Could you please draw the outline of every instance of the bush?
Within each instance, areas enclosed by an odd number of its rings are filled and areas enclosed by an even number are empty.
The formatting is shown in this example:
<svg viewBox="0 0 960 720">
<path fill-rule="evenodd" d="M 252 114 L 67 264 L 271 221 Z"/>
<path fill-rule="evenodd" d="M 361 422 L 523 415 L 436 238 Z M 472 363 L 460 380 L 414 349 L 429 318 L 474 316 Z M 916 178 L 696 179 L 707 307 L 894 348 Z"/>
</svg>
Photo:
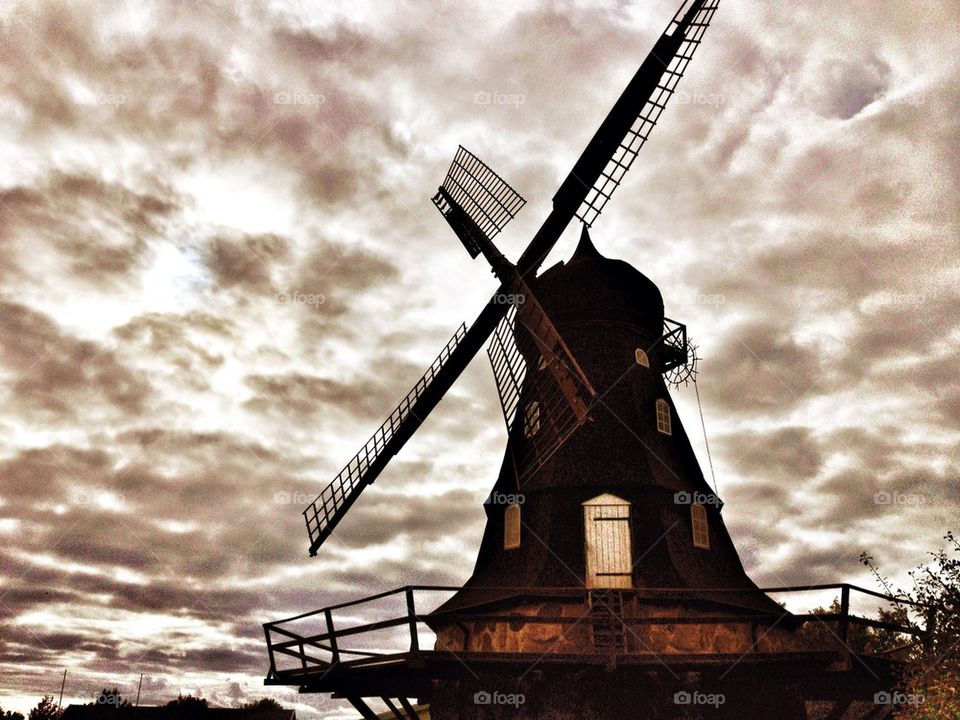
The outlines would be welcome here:
<svg viewBox="0 0 960 720">
<path fill-rule="evenodd" d="M 63 712 L 54 702 L 52 696 L 45 696 L 39 701 L 37 706 L 30 710 L 27 720 L 58 720 Z"/>
<path fill-rule="evenodd" d="M 904 720 L 940 720 L 960 718 L 960 698 L 957 693 L 960 686 L 960 542 L 949 531 L 944 538 L 947 542 L 947 548 L 931 553 L 932 561 L 910 573 L 914 586 L 910 591 L 891 591 L 887 580 L 881 576 L 871 556 L 863 554 L 860 560 L 872 570 L 879 581 L 889 592 L 899 598 L 919 603 L 935 612 L 936 620 L 932 635 L 920 650 L 915 653 L 911 667 L 904 679 L 904 688 L 910 703 L 898 708 L 895 717 Z M 916 617 L 917 622 L 925 622 L 926 618 Z M 907 605 L 901 605 L 904 610 L 913 609 Z"/>
</svg>

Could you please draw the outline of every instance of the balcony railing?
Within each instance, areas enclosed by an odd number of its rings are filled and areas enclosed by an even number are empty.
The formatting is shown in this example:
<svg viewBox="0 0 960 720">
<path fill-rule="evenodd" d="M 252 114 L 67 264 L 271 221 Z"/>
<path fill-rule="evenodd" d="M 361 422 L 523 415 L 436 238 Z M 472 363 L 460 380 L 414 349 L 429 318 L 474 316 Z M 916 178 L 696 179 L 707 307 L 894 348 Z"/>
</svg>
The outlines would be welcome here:
<svg viewBox="0 0 960 720">
<path fill-rule="evenodd" d="M 424 649 L 436 636 L 426 623 L 434 625 L 470 622 L 503 622 L 571 625 L 582 621 L 583 617 L 497 614 L 477 610 L 432 614 L 418 610 L 426 604 L 434 607 L 462 588 L 445 586 L 407 586 L 269 623 L 264 625 L 270 664 L 267 682 L 271 684 L 298 684 L 302 680 L 335 669 L 359 668 L 420 659 L 436 651 Z M 839 613 L 791 613 L 794 623 L 822 622 L 837 626 L 831 633 L 838 642 L 840 655 L 849 659 L 850 628 L 857 625 L 902 634 L 928 643 L 936 620 L 931 610 L 911 601 L 896 598 L 850 584 L 826 584 L 767 588 L 761 591 L 776 596 L 815 592 L 839 591 Z M 552 600 L 582 602 L 586 609 L 591 594 L 608 597 L 616 594 L 618 606 L 624 608 L 626 601 L 651 602 L 676 601 L 722 597 L 724 593 L 743 594 L 745 589 L 639 589 L 591 590 L 582 588 L 484 588 L 492 593 Z M 776 623 L 775 615 L 744 612 L 735 615 L 650 616 L 606 619 L 609 624 L 625 622 L 630 625 L 669 625 L 743 622 L 762 624 Z M 850 611 L 854 594 L 880 599 L 891 604 L 912 606 L 912 612 L 925 615 L 925 627 L 865 617 Z M 582 651 L 584 655 L 609 653 L 609 648 L 592 650 L 589 646 Z M 751 652 L 760 653 L 755 642 Z"/>
</svg>

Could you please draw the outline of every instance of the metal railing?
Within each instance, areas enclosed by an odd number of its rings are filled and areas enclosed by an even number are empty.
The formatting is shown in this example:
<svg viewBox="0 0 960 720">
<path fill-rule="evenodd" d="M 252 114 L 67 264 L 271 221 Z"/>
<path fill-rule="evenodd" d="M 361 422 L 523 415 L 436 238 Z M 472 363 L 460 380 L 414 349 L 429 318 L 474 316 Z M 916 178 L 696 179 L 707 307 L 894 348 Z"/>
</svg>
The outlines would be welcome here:
<svg viewBox="0 0 960 720">
<path fill-rule="evenodd" d="M 268 682 L 280 684 L 317 673 L 325 673 L 334 667 L 347 668 L 395 661 L 414 660 L 431 651 L 422 649 L 421 626 L 454 625 L 465 622 L 486 622 L 571 625 L 582 621 L 583 617 L 484 613 L 469 609 L 432 614 L 417 611 L 417 596 L 451 594 L 462 588 L 449 586 L 407 586 L 280 620 L 264 624 L 270 665 Z M 766 588 L 760 592 L 777 594 L 840 590 L 840 610 L 836 613 L 791 613 L 794 622 L 813 622 L 836 623 L 835 637 L 845 660 L 851 652 L 848 644 L 851 626 L 856 625 L 899 633 L 929 642 L 935 622 L 933 611 L 915 602 L 896 598 L 850 584 L 842 583 Z M 581 588 L 480 588 L 493 594 L 544 599 L 581 601 L 587 611 L 591 595 L 617 595 L 616 604 L 624 608 L 627 601 L 654 602 L 710 599 L 717 602 L 717 596 L 756 592 L 745 588 L 659 589 L 646 588 L 601 590 Z M 849 608 L 853 592 L 881 599 L 889 603 L 910 605 L 926 611 L 926 628 L 854 615 Z M 607 623 L 625 623 L 629 625 L 667 625 L 731 623 L 776 624 L 778 620 L 775 614 L 744 611 L 735 615 L 652 616 L 605 619 Z M 371 622 L 344 624 L 334 622 L 334 614 L 348 612 L 352 620 L 358 607 L 389 599 L 403 604 L 401 613 Z M 393 647 L 371 647 L 369 639 L 392 629 L 394 635 L 386 642 Z M 319 632 L 298 632 L 292 628 L 319 623 Z M 277 661 L 285 657 L 294 663 L 283 668 Z M 755 642 L 751 651 L 761 652 Z M 592 654 L 588 646 L 582 654 Z"/>
</svg>

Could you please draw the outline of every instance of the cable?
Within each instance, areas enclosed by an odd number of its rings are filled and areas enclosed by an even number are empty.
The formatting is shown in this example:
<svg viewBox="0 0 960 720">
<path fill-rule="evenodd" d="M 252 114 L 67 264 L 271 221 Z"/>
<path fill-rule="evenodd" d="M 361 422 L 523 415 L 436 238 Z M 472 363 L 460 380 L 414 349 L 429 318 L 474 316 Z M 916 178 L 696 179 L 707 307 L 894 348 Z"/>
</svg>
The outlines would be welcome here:
<svg viewBox="0 0 960 720">
<path fill-rule="evenodd" d="M 700 398 L 698 384 L 694 376 L 693 383 L 695 388 L 705 445 L 710 469 L 713 482 L 713 490 L 719 499 L 719 495 L 714 468 L 705 426 L 701 400 Z"/>
</svg>

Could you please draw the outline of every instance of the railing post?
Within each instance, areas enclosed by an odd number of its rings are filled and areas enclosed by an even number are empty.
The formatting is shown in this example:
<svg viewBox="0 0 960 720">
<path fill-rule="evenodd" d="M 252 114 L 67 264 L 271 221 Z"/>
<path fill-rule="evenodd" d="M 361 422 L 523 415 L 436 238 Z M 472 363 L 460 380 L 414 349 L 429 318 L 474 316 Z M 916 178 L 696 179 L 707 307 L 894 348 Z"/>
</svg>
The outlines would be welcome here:
<svg viewBox="0 0 960 720">
<path fill-rule="evenodd" d="M 937 611 L 935 607 L 931 606 L 927 608 L 926 619 L 926 626 L 923 641 L 924 647 L 928 654 L 933 652 L 934 648 L 934 637 L 937 627 Z"/>
<path fill-rule="evenodd" d="M 263 625 L 267 646 L 270 665 L 270 674 L 271 676 L 275 675 L 276 671 L 275 661 L 270 632 L 269 628 L 270 628 L 269 624 Z"/>
<path fill-rule="evenodd" d="M 844 583 L 841 587 L 840 618 L 838 624 L 838 634 L 842 644 L 842 654 L 844 663 L 849 663 L 850 659 L 849 636 L 849 615 L 850 593 L 850 586 Z"/>
<path fill-rule="evenodd" d="M 409 625 L 411 636 L 411 652 L 414 659 L 418 660 L 420 652 L 418 639 L 416 614 L 412 587 L 407 587 L 405 591 L 407 608 L 409 620 Z"/>
<path fill-rule="evenodd" d="M 327 629 L 332 654 L 331 659 L 331 663 L 334 665 L 339 662 L 339 653 L 337 641 L 333 626 L 332 614 L 330 609 L 325 609 L 324 613 Z"/>
</svg>

